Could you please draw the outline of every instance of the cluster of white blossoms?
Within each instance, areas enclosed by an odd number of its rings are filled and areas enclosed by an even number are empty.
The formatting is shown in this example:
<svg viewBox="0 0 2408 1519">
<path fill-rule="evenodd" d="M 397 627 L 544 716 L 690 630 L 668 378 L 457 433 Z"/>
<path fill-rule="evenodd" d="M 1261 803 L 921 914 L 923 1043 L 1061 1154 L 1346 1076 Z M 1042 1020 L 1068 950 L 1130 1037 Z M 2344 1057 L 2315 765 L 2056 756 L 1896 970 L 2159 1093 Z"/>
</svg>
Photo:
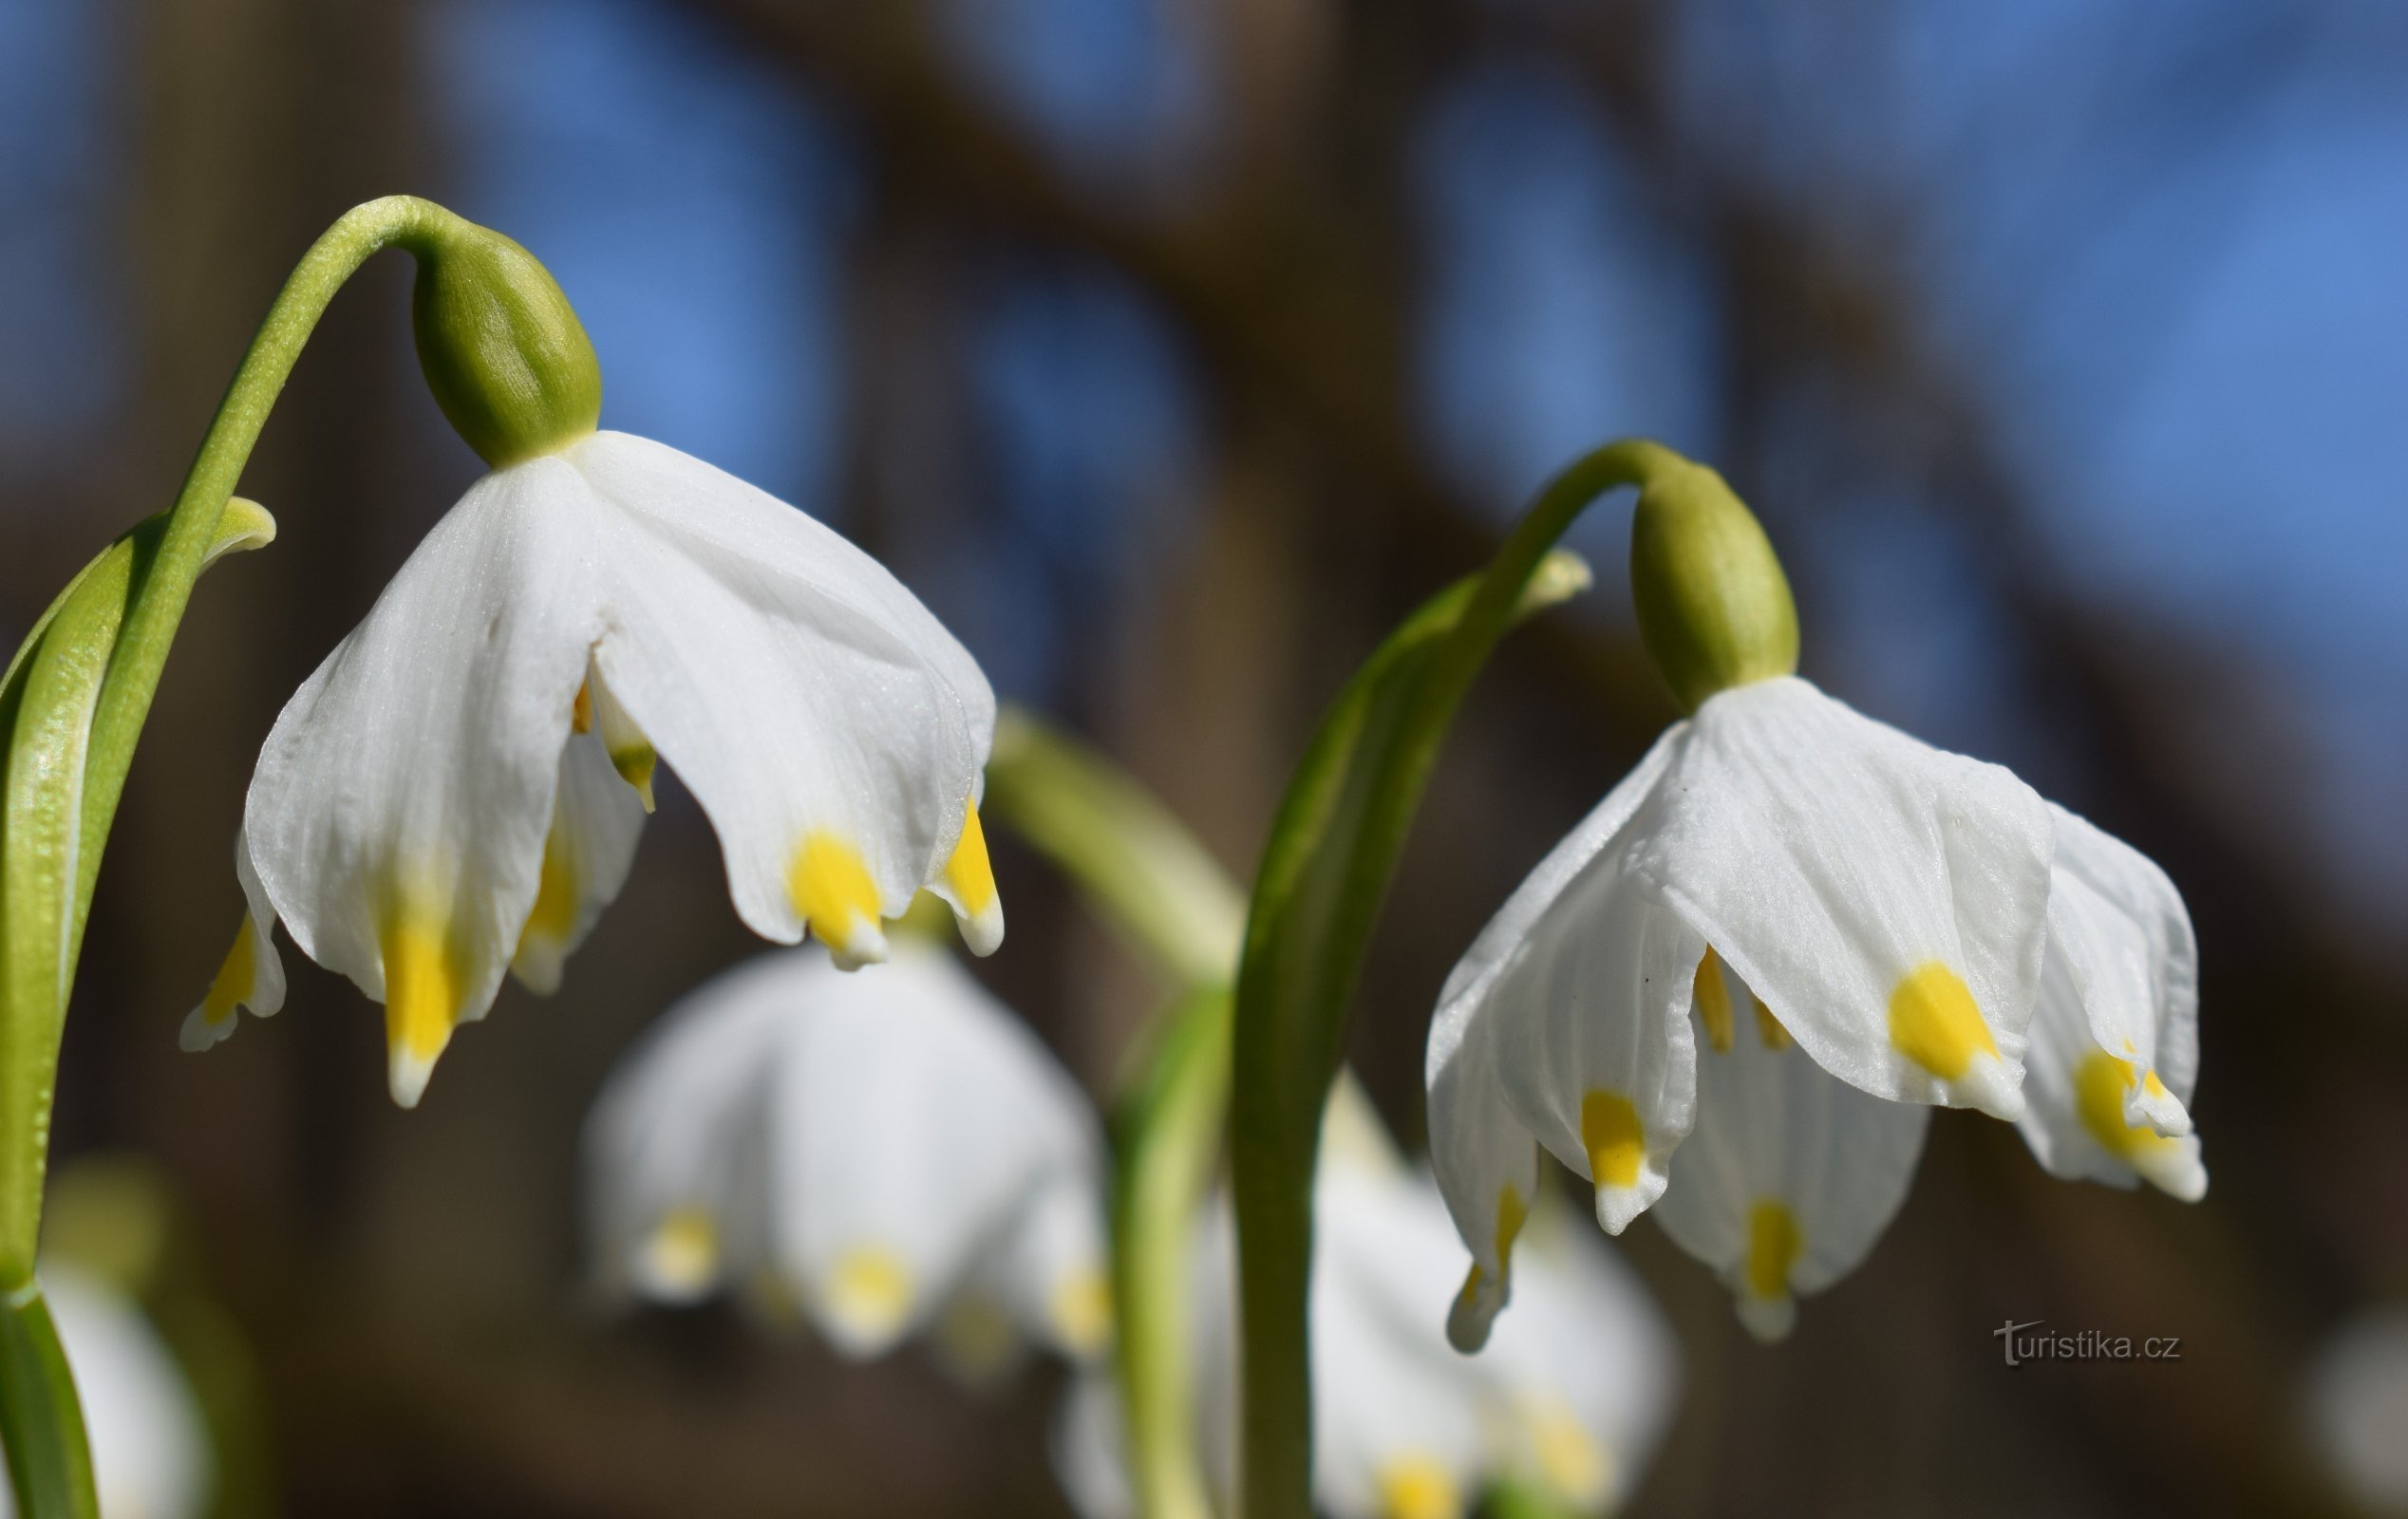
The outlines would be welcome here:
<svg viewBox="0 0 2408 1519">
<path fill-rule="evenodd" d="M 731 1288 L 776 1319 L 800 1313 L 841 1355 L 866 1360 L 926 1329 L 949 1364 L 973 1378 L 996 1374 L 1033 1342 L 1075 1359 L 1097 1356 L 1109 1341 L 1111 1315 L 1103 1233 L 1101 1134 L 1083 1094 L 1025 1025 L 977 984 L 950 953 L 906 933 L 895 936 L 889 963 L 847 976 L 811 947 L 767 954 L 708 982 L 666 1013 L 612 1074 L 587 1124 L 586 1146 L 593 1247 L 603 1283 L 615 1295 L 682 1304 Z"/>
<path fill-rule="evenodd" d="M 2186 1201 L 2203 1195 L 2207 1178 L 2187 1108 L 2197 1071 L 2195 942 L 2179 895 L 2162 872 L 2134 850 L 2040 797 L 2004 768 L 1937 751 L 1851 709 L 1792 675 L 1722 688 L 1676 724 L 1516 891 L 1456 969 L 1441 995 L 1426 1065 L 1438 1180 L 1475 1262 L 1449 1323 L 1457 1344 L 1477 1349 L 1510 1292 L 1514 1240 L 1538 1178 L 1540 1146 L 1592 1181 L 1599 1223 L 1615 1233 L 1654 1204 L 1673 1239 L 1725 1278 L 1751 1330 L 1771 1339 L 1788 1332 L 1796 1296 L 1824 1288 L 1860 1263 L 1905 1197 L 1931 1105 L 1969 1106 L 2017 1123 L 2048 1171 L 2129 1187 L 2141 1178 Z"/>
<path fill-rule="evenodd" d="M 925 888 L 951 903 L 973 951 L 995 949 L 1004 927 L 976 808 L 994 726 L 994 697 L 972 657 L 882 566 L 804 513 L 669 447 L 619 433 L 589 430 L 483 478 L 423 541 L 370 611 L 290 701 L 266 741 L 250 788 L 235 858 L 249 913 L 212 987 L 184 1024 L 185 1047 L 202 1049 L 232 1033 L 239 1006 L 272 1015 L 284 995 L 272 932 L 280 921 L 300 949 L 386 1004 L 393 1098 L 413 1106 L 458 1023 L 484 1016 L 506 971 L 545 993 L 629 873 L 660 761 L 676 770 L 720 834 L 736 910 L 757 933 L 785 944 L 812 933 L 845 966 L 885 958 L 884 925 Z"/>
<path fill-rule="evenodd" d="M 1676 1407 L 1680 1359 L 1668 1326 L 1637 1278 L 1600 1243 L 1568 1228 L 1534 1228 L 1521 1253 L 1518 1301 L 1522 1308 L 1477 1360 L 1457 1355 L 1439 1329 L 1460 1259 L 1443 1204 L 1426 1170 L 1402 1161 L 1351 1089 L 1340 1087 L 1315 1183 L 1316 1247 L 1309 1287 L 1316 1508 L 1337 1519 L 1460 1519 L 1493 1482 L 1532 1483 L 1570 1514 L 1612 1512 L 1635 1484 Z M 1197 1228 L 1193 1286 L 1199 1449 L 1225 1494 L 1232 1491 L 1237 1459 L 1235 1278 L 1232 1225 L 1224 1200 Z M 1067 1396 L 1056 1435 L 1056 1469 L 1082 1519 L 1129 1519 L 1136 1510 L 1125 1469 L 1117 1385 L 1101 1367 L 1081 1378 Z"/>
</svg>

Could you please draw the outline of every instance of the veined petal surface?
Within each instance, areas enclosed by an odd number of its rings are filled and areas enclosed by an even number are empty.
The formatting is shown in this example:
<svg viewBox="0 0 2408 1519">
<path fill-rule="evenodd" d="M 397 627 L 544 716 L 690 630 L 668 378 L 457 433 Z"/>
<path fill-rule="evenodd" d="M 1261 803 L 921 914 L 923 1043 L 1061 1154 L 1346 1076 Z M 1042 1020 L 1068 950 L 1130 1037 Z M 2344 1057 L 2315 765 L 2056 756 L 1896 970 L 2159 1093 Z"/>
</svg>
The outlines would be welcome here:
<svg viewBox="0 0 2408 1519">
<path fill-rule="evenodd" d="M 1976 1107 L 2009 1120 L 2021 1112 L 2022 1052 L 2040 981 L 2054 838 L 2046 804 L 2004 768 L 1938 751 L 1852 710 L 1795 676 L 1733 688 L 1708 700 L 1686 726 L 1662 784 L 1663 816 L 1634 836 L 1628 870 L 1650 885 L 1757 993 L 1821 1067 L 1871 1095 L 1898 1100 Z"/>
<path fill-rule="evenodd" d="M 1787 1037 L 1740 979 L 1726 972 L 1722 981 L 1734 1013 L 1727 1041 L 1707 1028 L 1700 1014 L 1697 1124 L 1673 1163 L 1672 1185 L 1658 1209 L 1659 1221 L 1677 1245 L 1721 1275 L 1734 1292 L 1741 1321 L 1759 1339 L 1781 1339 L 1795 1323 L 1795 1297 L 1828 1287 L 1860 1264 L 1901 1206 L 1909 1189 L 1929 1116 L 1928 1106 L 1875 1097 L 1830 1075 Z"/>
<path fill-rule="evenodd" d="M 590 493 L 565 459 L 548 456 L 486 476 L 429 534 L 362 621 L 293 696 L 264 745 L 246 802 L 246 839 L 267 895 L 301 949 L 386 1005 L 395 1099 L 413 1106 L 456 1023 L 484 1016 L 536 900 L 561 756 L 589 648 L 603 631 Z"/>
<path fill-rule="evenodd" d="M 791 944 L 810 927 L 843 965 L 877 960 L 885 952 L 881 920 L 901 915 L 920 887 L 943 880 L 972 813 L 995 721 L 992 692 L 966 651 L 882 566 L 813 518 L 726 474 L 658 443 L 605 431 L 573 447 L 565 457 L 608 507 L 595 538 L 607 565 L 611 621 L 594 657 L 611 692 L 698 798 L 719 831 L 737 910 L 758 933 Z"/>
</svg>

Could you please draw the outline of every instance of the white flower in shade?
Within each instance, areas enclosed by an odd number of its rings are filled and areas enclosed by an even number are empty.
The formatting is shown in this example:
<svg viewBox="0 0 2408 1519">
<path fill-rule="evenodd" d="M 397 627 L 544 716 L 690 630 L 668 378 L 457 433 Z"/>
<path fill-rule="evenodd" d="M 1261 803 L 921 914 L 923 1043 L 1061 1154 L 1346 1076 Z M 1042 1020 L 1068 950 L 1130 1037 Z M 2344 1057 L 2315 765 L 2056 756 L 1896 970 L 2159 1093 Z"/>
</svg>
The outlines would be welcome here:
<svg viewBox="0 0 2408 1519">
<path fill-rule="evenodd" d="M 2332 1478 L 2368 1515 L 2408 1516 L 2408 1307 L 2394 1306 L 2364 1313 L 2343 1325 L 2319 1353 L 2311 1368 L 2305 1401 L 2309 1433 Z"/>
<path fill-rule="evenodd" d="M 766 955 L 709 982 L 668 1011 L 613 1074 L 587 1123 L 586 1146 L 592 1236 L 603 1282 L 616 1293 L 686 1303 L 730 1286 L 802 1315 L 843 1355 L 867 1359 L 927 1328 L 964 1370 L 992 1370 L 1029 1340 L 1076 1357 L 1096 1354 L 1109 1337 L 1100 1131 L 1083 1095 L 1035 1037 L 942 949 L 899 935 L 888 964 L 846 976 L 813 947 Z"/>
<path fill-rule="evenodd" d="M 2130 1188 L 2140 1178 L 2187 1202 L 2203 1197 L 2209 1181 L 2187 1105 L 2197 1075 L 2197 954 L 2194 934 L 2179 894 L 2162 871 L 2135 850 L 2062 809 L 2051 808 L 2057 825 L 2048 950 L 2030 1038 L 2027 1106 L 2020 1126 L 2036 1156 L 2052 1174 Z"/>
<path fill-rule="evenodd" d="M 1456 1519 L 1471 1511 L 1487 1484 L 1509 1476 L 1538 1483 L 1571 1512 L 1600 1513 L 1615 1508 L 1646 1463 L 1672 1411 L 1679 1375 L 1674 1341 L 1646 1292 L 1601 1243 L 1559 1229 L 1535 1229 L 1522 1260 L 1524 1315 L 1500 1330 L 1488 1355 L 1467 1360 L 1438 1332 L 1439 1309 L 1454 1289 L 1459 1254 L 1442 1200 L 1426 1172 L 1399 1162 L 1364 1115 L 1345 1116 L 1345 1101 L 1335 1103 L 1315 1192 L 1316 1245 L 1311 1284 L 1315 1507 L 1337 1519 Z M 1235 1475 L 1236 1335 L 1232 1233 L 1225 1206 L 1211 1213 L 1197 1232 L 1195 1368 L 1200 1451 L 1226 1492 Z M 1127 1519 L 1133 1510 L 1123 1459 L 1117 1387 L 1100 1369 L 1073 1386 L 1055 1436 L 1056 1469 L 1083 1519 Z"/>
<path fill-rule="evenodd" d="M 605 430 L 489 474 L 433 529 L 369 612 L 290 701 L 265 744 L 250 789 L 237 863 L 250 912 L 219 976 L 184 1032 L 188 1048 L 224 1037 L 239 1004 L 271 1013 L 282 991 L 270 934 L 279 919 L 301 949 L 386 1004 L 395 1099 L 412 1106 L 457 1023 L 484 1016 L 505 969 L 544 991 L 626 876 L 659 759 L 677 771 L 720 833 L 736 910 L 759 934 L 791 944 L 809 931 L 847 966 L 884 958 L 883 928 L 924 886 L 951 902 L 973 950 L 990 952 L 1004 929 L 975 807 L 993 728 L 992 692 L 969 654 L 885 569 L 824 526 L 770 496 L 664 445 Z"/>
<path fill-rule="evenodd" d="M 2115 1140 L 2126 1166 L 2154 1166 L 2180 1194 L 2179 1168 L 2150 1142 L 2177 1122 L 2195 1065 L 2195 962 L 2187 918 L 2164 875 L 2133 851 L 2046 803 L 2004 768 L 1937 751 L 1852 710 L 1797 677 L 1778 676 L 1720 690 L 1676 725 L 1510 898 L 1448 980 L 1433 1028 L 1427 1063 L 1434 1168 L 1475 1264 L 1449 1323 L 1458 1344 L 1477 1347 L 1510 1292 L 1509 1255 L 1545 1149 L 1592 1181 L 1600 1224 L 1614 1233 L 1673 1188 L 1698 1189 L 1664 1220 L 1676 1239 L 1732 1281 L 1752 1328 L 1775 1335 L 1790 1322 L 1792 1295 L 1826 1286 L 1860 1260 L 1900 1203 L 1921 1142 L 1921 1104 L 1964 1105 L 2020 1121 L 2060 1174 L 2109 1174 L 2063 1137 L 2079 1081 L 2116 1080 L 2116 1107 L 2151 1132 Z M 2028 1029 L 2050 1007 L 2069 1015 L 2116 1059 L 2085 1068 L 2040 1031 L 2032 1114 L 2023 1092 Z M 1676 1164 L 1694 1125 L 1702 1153 Z"/>
<path fill-rule="evenodd" d="M 208 1510 L 215 1483 L 214 1464 L 200 1411 L 181 1372 L 141 1311 L 100 1282 L 72 1269 L 47 1264 L 40 1273 L 44 1290 L 83 1405 L 101 1512 L 110 1519 L 195 1519 Z M 0 1482 L 0 1519 L 15 1512 L 7 1485 Z"/>
</svg>

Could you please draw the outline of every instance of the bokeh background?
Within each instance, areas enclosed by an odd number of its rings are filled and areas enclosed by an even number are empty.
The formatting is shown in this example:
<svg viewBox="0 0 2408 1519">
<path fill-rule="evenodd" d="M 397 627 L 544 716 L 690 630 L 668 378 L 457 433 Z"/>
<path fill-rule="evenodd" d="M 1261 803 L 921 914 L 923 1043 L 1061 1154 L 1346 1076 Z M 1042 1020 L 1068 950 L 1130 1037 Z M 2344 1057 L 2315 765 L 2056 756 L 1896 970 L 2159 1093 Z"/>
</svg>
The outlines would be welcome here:
<svg viewBox="0 0 2408 1519">
<path fill-rule="evenodd" d="M 1644 1220 L 1623 1245 L 1675 1321 L 1689 1368 L 1680 1418 L 1631 1506 L 1636 1514 L 2343 1512 L 2301 1428 L 2300 1377 L 2321 1338 L 2357 1305 L 2408 1294 L 2408 12 L 2385 0 L 2028 0 L 2028 4 L 1299 0 L 0 0 L 0 629 L 11 639 L 105 537 L 167 502 L 254 324 L 306 241 L 352 202 L 409 189 L 509 232 L 556 271 L 600 349 L 607 424 L 660 437 L 799 501 L 890 560 L 1016 697 L 1095 741 L 1158 789 L 1241 875 L 1318 707 L 1396 616 L 1481 557 L 1529 490 L 1584 445 L 1641 431 L 1717 462 L 1762 516 L 1797 582 L 1809 675 L 1870 712 L 2020 772 L 2166 863 L 2205 943 L 2202 1123 L 2214 1189 L 2200 1207 L 2046 1179 L 2003 1125 L 1942 1113 L 1910 1201 L 1872 1259 L 1770 1351 L 1745 1340 L 1721 1288 Z M 59 1154 L 133 1150 L 162 1169 L 180 1206 L 178 1263 L 254 1370 L 265 1435 L 233 1483 L 244 1512 L 505 1515 L 1062 1514 L 1044 1457 L 1048 1377 L 981 1400 L 911 1356 L 863 1370 L 713 1311 L 604 1320 L 582 1294 L 574 1142 L 609 1062 L 680 991 L 755 948 L 729 911 L 708 828 L 672 782 L 626 893 L 549 1003 L 515 988 L 454 1046 L 420 1112 L 388 1104 L 376 1009 L 297 956 L 287 1014 L 197 1060 L 174 1041 L 241 910 L 227 857 L 251 761 L 277 709 L 477 469 L 416 379 L 397 254 L 359 277 L 319 331 L 245 478 L 284 534 L 203 585 L 167 674 L 103 873 L 66 1047 Z M 1614 507 L 1579 532 L 1600 590 L 1508 644 L 1452 741 L 1377 946 L 1357 1022 L 1357 1061 L 1395 1128 L 1419 1136 L 1420 1040 L 1439 980 L 1489 911 L 1670 716 L 1635 652 Z M 984 971 L 1101 1093 L 1155 993 L 1034 856 L 998 840 L 1012 942 Z M 2185 1341 L 2179 1365 L 2004 1368 L 1991 1329 L 2027 1320 Z"/>
</svg>

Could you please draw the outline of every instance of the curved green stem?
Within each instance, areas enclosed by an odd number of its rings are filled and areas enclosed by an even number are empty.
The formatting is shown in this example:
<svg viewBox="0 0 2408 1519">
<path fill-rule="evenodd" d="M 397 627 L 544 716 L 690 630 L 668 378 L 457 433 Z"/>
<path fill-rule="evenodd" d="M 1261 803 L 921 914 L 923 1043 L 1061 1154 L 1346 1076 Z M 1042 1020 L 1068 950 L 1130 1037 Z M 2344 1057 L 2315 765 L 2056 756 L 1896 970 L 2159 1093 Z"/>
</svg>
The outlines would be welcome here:
<svg viewBox="0 0 2408 1519">
<path fill-rule="evenodd" d="M 299 352 L 336 291 L 374 251 L 398 243 L 422 253 L 464 222 L 429 201 L 391 197 L 358 207 L 340 219 L 305 253 L 252 342 L 171 510 L 118 540 L 65 590 L 12 659 L 0 696 L 0 730 L 9 738 L 0 835 L 0 1289 L 8 1353 L 0 1356 L 0 1430 L 21 1510 L 35 1519 L 91 1514 L 89 1462 L 71 1384 L 33 1282 L 58 1052 L 74 971 L 101 859 L 136 744 L 194 582 L 216 552 L 264 539 L 255 508 L 229 511 L 240 473 Z"/>
<path fill-rule="evenodd" d="M 1623 441 L 1594 451 L 1562 472 L 1543 491 L 1485 572 L 1425 603 L 1369 659 L 1332 703 L 1288 788 L 1252 895 L 1235 1003 L 1232 1138 L 1241 1282 L 1245 1519 L 1309 1519 L 1311 1457 L 1307 1299 L 1312 1242 L 1312 1185 L 1324 1103 L 1341 1060 L 1347 1015 L 1364 951 L 1440 745 L 1463 695 L 1514 619 L 1586 585 L 1552 546 L 1575 518 L 1601 495 L 1689 464 L 1647 441 Z"/>
</svg>

